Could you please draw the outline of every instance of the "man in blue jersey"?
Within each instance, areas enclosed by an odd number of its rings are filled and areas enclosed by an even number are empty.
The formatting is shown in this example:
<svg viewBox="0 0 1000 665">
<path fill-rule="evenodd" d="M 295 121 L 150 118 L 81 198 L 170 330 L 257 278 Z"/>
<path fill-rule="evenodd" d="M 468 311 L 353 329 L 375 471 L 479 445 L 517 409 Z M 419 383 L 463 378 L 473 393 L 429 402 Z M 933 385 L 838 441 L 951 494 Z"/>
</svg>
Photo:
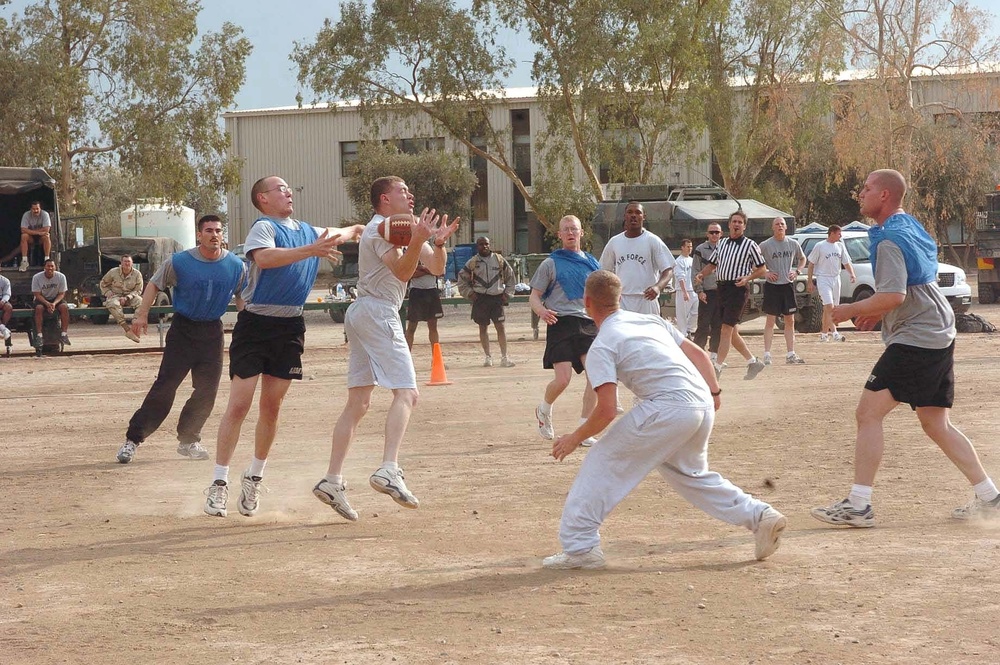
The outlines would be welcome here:
<svg viewBox="0 0 1000 665">
<path fill-rule="evenodd" d="M 139 445 L 158 428 L 171 410 L 178 388 L 190 372 L 192 377 L 193 391 L 181 412 L 177 427 L 178 453 L 191 459 L 208 459 L 209 454 L 201 444 L 201 430 L 213 408 L 222 372 L 224 346 L 222 317 L 232 297 L 246 281 L 246 268 L 240 259 L 222 248 L 223 224 L 218 216 L 206 215 L 198 221 L 198 247 L 170 256 L 149 281 L 132 323 L 131 331 L 136 340 L 147 330 L 148 312 L 158 292 L 173 286 L 175 315 L 168 333 L 157 377 L 140 407 L 131 418 L 124 442 L 118 450 L 117 459 L 122 465 L 131 462 Z"/>
<path fill-rule="evenodd" d="M 269 176 L 256 181 L 251 190 L 252 203 L 263 214 L 252 226 L 244 245 L 249 265 L 249 283 L 242 295 L 245 305 L 238 316 L 229 351 L 231 384 L 230 399 L 219 428 L 213 482 L 206 491 L 205 513 L 224 518 L 227 514 L 229 465 L 237 444 L 242 425 L 250 409 L 260 379 L 259 417 L 255 429 L 254 459 L 241 476 L 241 493 L 238 506 L 241 515 L 252 516 L 258 511 L 260 485 L 267 457 L 276 435 L 280 406 L 292 380 L 302 378 L 301 356 L 304 344 L 303 306 L 315 281 L 321 258 L 336 260 L 340 255 L 336 246 L 359 237 L 364 228 L 360 225 L 344 228 L 318 228 L 291 218 L 294 210 L 292 190 L 281 177 Z"/>
</svg>

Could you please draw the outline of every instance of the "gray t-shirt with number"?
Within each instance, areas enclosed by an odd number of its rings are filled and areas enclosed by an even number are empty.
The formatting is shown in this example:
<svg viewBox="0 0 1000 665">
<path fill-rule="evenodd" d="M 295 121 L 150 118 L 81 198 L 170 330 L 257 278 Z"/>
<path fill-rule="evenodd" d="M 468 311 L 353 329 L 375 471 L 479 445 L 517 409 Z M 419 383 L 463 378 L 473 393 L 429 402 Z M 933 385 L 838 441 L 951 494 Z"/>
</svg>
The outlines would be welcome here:
<svg viewBox="0 0 1000 665">
<path fill-rule="evenodd" d="M 769 283 L 778 284 L 786 284 L 791 283 L 787 276 L 793 267 L 798 267 L 805 256 L 800 244 L 787 236 L 781 242 L 773 237 L 762 242 L 759 246 L 764 258 L 768 271 L 778 273 L 777 279 Z"/>
<path fill-rule="evenodd" d="M 951 307 L 935 281 L 921 285 L 907 286 L 907 274 L 904 256 L 899 246 L 886 239 L 878 244 L 875 277 L 876 291 L 880 293 L 901 293 L 906 295 L 902 304 L 884 316 L 882 328 L 883 341 L 887 345 L 895 343 L 930 349 L 941 349 L 949 347 L 956 337 L 955 318 Z"/>
</svg>

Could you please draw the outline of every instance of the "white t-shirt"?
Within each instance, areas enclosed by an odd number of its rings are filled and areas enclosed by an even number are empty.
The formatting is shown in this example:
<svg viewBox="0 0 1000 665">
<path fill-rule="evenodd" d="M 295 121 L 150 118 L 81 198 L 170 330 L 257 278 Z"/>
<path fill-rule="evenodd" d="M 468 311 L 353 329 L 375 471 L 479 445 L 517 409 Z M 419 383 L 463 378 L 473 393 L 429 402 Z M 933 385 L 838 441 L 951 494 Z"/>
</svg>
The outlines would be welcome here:
<svg viewBox="0 0 1000 665">
<path fill-rule="evenodd" d="M 619 382 L 627 388 L 639 399 L 673 403 L 688 406 L 713 408 L 714 402 L 705 380 L 679 347 L 684 338 L 675 327 L 659 317 L 620 310 L 603 321 L 587 355 L 586 369 L 591 385 L 595 388 L 605 384 Z"/>
<path fill-rule="evenodd" d="M 838 277 L 843 266 L 852 262 L 844 244 L 840 241 L 833 243 L 826 241 L 821 241 L 815 245 L 807 260 L 814 265 L 813 275 L 827 277 Z"/>
<path fill-rule="evenodd" d="M 399 280 L 388 266 L 381 259 L 388 251 L 397 251 L 396 247 L 379 235 L 377 226 L 385 217 L 376 213 L 366 226 L 359 242 L 358 273 L 357 291 L 359 297 L 371 297 L 393 303 L 395 308 L 401 307 L 405 296 L 406 282 Z"/>
<path fill-rule="evenodd" d="M 674 267 L 675 260 L 667 247 L 660 238 L 643 228 L 643 233 L 635 238 L 628 238 L 623 232 L 611 238 L 605 247 L 600 259 L 601 268 L 615 273 L 622 282 L 622 295 L 640 295 L 659 280 L 663 271 Z"/>
<path fill-rule="evenodd" d="M 683 282 L 683 290 L 692 293 L 694 292 L 692 276 L 693 257 L 681 255 L 675 258 L 674 271 L 674 286 L 677 293 L 682 290 L 681 282 Z"/>
</svg>

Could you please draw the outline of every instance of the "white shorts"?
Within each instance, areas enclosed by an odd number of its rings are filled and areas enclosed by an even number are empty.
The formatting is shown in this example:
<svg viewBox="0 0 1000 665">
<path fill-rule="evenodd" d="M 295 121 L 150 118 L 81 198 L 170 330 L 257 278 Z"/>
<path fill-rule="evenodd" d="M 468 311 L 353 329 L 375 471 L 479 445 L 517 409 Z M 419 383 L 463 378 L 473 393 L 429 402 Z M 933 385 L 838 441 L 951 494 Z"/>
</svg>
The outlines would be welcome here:
<svg viewBox="0 0 1000 665">
<path fill-rule="evenodd" d="M 658 299 L 648 300 L 641 294 L 627 295 L 623 294 L 620 299 L 620 305 L 623 310 L 638 313 L 660 316 L 660 307 Z"/>
<path fill-rule="evenodd" d="M 816 281 L 817 289 L 823 305 L 839 305 L 841 294 L 841 286 L 840 275 L 834 277 L 824 276 L 816 276 Z"/>
<path fill-rule="evenodd" d="M 361 297 L 349 306 L 345 314 L 345 332 L 350 346 L 347 377 L 347 387 L 352 388 L 376 385 L 389 389 L 416 389 L 416 378 L 411 355 L 407 345 L 397 309 L 389 302 L 370 297 Z"/>
</svg>

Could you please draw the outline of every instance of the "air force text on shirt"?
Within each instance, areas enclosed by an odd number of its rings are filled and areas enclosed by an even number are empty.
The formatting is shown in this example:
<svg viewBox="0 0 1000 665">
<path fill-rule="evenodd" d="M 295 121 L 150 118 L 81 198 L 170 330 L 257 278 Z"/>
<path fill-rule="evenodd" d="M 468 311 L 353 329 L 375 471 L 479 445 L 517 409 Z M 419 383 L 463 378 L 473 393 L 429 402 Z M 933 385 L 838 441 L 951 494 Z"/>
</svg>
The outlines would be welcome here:
<svg viewBox="0 0 1000 665">
<path fill-rule="evenodd" d="M 618 257 L 615 263 L 616 268 L 627 261 L 634 261 L 645 267 L 648 258 L 640 254 L 630 253 Z"/>
</svg>

